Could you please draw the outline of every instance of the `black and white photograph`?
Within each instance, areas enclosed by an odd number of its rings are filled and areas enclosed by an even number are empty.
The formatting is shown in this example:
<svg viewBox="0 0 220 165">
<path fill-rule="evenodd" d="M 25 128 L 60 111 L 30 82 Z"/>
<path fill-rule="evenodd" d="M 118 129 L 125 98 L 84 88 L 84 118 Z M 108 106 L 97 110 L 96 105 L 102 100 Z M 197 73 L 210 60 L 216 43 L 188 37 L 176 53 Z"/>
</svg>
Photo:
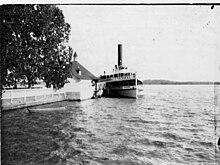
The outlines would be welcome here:
<svg viewBox="0 0 220 165">
<path fill-rule="evenodd" d="M 51 3 L 20 3 L 15 4 L 1 3 L 0 8 L 1 100 L 1 165 L 190 165 L 220 165 L 220 36 L 220 4 L 214 3 L 162 3 L 135 1 L 105 2 L 101 1 L 60 3 Z"/>
</svg>

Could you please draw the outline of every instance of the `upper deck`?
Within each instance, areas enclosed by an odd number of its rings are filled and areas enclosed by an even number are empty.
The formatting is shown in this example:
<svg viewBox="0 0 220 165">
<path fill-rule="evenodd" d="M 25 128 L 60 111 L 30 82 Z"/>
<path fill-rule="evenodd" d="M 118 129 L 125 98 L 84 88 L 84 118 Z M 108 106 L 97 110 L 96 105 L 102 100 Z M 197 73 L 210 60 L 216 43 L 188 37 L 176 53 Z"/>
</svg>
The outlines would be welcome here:
<svg viewBox="0 0 220 165">
<path fill-rule="evenodd" d="M 106 81 L 119 80 L 135 79 L 136 77 L 136 73 L 130 72 L 126 72 L 128 73 L 115 73 L 107 75 L 101 75 L 100 78 L 100 82 Z"/>
</svg>

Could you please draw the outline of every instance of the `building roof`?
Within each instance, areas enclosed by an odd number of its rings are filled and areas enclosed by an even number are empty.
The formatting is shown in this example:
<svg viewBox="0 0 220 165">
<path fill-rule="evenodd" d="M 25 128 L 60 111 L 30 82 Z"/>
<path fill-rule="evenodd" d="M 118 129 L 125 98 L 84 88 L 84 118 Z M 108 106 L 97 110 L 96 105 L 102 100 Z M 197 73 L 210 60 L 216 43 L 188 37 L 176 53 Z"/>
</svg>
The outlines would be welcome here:
<svg viewBox="0 0 220 165">
<path fill-rule="evenodd" d="M 76 61 L 72 61 L 71 64 L 70 70 L 71 76 L 77 77 L 78 79 L 89 80 L 97 80 L 99 79 L 90 72 L 83 66 L 79 63 Z"/>
</svg>

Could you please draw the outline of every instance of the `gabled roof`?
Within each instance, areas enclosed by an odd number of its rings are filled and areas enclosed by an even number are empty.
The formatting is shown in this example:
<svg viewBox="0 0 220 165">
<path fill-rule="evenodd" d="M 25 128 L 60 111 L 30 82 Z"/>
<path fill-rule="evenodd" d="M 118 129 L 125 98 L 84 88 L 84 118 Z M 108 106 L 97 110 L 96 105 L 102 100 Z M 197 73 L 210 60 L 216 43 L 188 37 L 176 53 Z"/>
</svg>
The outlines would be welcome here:
<svg viewBox="0 0 220 165">
<path fill-rule="evenodd" d="M 83 66 L 79 63 L 76 61 L 72 61 L 71 64 L 70 68 L 70 72 L 71 76 L 77 77 L 77 78 L 85 80 L 95 80 L 99 79 L 90 72 Z M 81 73 L 82 74 L 77 73 L 79 70 Z"/>
</svg>

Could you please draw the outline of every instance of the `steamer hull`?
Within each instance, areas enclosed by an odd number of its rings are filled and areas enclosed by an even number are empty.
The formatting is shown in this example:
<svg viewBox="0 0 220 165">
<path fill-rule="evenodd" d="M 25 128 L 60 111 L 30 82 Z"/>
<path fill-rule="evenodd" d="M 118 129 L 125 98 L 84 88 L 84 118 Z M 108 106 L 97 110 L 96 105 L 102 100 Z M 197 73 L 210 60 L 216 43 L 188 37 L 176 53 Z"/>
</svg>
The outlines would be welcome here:
<svg viewBox="0 0 220 165">
<path fill-rule="evenodd" d="M 120 88 L 116 89 L 108 88 L 103 91 L 103 96 L 106 97 L 114 97 L 118 98 L 116 97 L 129 98 L 138 98 L 144 95 L 141 94 L 141 93 L 140 89 L 134 88 Z"/>
<path fill-rule="evenodd" d="M 99 88 L 103 90 L 102 95 L 104 97 L 112 97 L 121 98 L 119 97 L 128 98 L 138 98 L 143 96 L 143 86 L 141 81 L 140 80 L 132 79 L 130 80 L 125 80 L 111 81 L 103 82 L 101 83 Z M 135 83 L 136 81 L 137 85 Z"/>
</svg>

